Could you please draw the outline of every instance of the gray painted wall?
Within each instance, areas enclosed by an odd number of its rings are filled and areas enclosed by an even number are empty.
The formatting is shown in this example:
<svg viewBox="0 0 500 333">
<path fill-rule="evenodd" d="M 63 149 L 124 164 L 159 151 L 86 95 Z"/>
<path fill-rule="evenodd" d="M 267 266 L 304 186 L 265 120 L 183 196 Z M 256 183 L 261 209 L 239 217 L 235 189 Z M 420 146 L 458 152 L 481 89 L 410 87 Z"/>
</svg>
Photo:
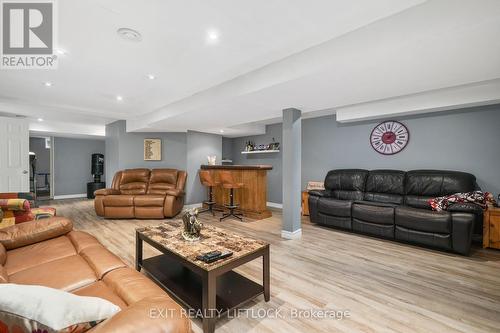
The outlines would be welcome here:
<svg viewBox="0 0 500 333">
<path fill-rule="evenodd" d="M 225 159 L 231 160 L 233 159 L 232 142 L 233 142 L 231 138 L 222 137 L 222 158 Z"/>
<path fill-rule="evenodd" d="M 274 124 L 266 126 L 266 134 L 256 136 L 244 137 L 232 139 L 232 155 L 233 163 L 246 165 L 253 164 L 268 164 L 273 166 L 272 170 L 268 171 L 267 176 L 267 202 L 282 203 L 282 152 L 265 154 L 251 154 L 244 155 L 240 152 L 244 150 L 246 141 L 253 141 L 256 145 L 272 143 L 273 136 L 276 142 L 282 142 L 282 124 Z"/>
<path fill-rule="evenodd" d="M 200 169 L 200 165 L 208 163 L 207 156 L 212 155 L 216 155 L 217 164 L 220 164 L 222 156 L 222 137 L 218 135 L 203 133 L 192 131 L 187 131 L 187 167 L 188 177 L 186 185 L 186 203 L 189 204 L 200 203 L 206 199 L 206 189 L 201 184 L 198 177 L 198 170 Z"/>
<path fill-rule="evenodd" d="M 197 174 L 201 164 L 207 164 L 207 155 L 216 155 L 219 164 L 222 157 L 222 137 L 218 135 L 208 134 L 191 131 L 187 133 L 127 133 L 125 120 L 121 120 L 106 125 L 106 143 L 105 166 L 107 170 L 106 184 L 110 185 L 116 171 L 128 168 L 174 168 L 187 171 L 188 175 L 186 186 L 186 204 L 201 203 L 205 198 L 205 190 L 199 182 Z M 145 138 L 162 138 L 162 161 L 144 161 L 143 154 L 143 143 Z"/>
<path fill-rule="evenodd" d="M 469 172 L 475 175 L 482 190 L 500 194 L 500 154 L 498 154 L 500 142 L 500 105 L 495 105 L 441 113 L 436 115 L 424 115 L 397 119 L 406 124 L 410 132 L 410 142 L 404 151 L 392 156 L 385 156 L 377 153 L 370 147 L 369 138 L 372 128 L 381 121 L 347 124 L 336 123 L 335 115 L 302 120 L 302 189 L 309 180 L 323 181 L 328 170 L 338 168 L 356 168 L 377 169 L 384 168 L 405 170 L 427 168 L 455 170 Z M 266 135 L 233 139 L 233 159 L 236 164 L 272 164 L 276 167 L 269 176 L 268 185 L 268 201 L 282 203 L 281 154 L 270 156 L 243 156 L 239 153 L 242 149 L 246 140 L 253 140 L 256 144 L 268 142 L 273 135 L 279 142 L 281 137 L 281 123 L 268 126 Z"/>
<path fill-rule="evenodd" d="M 67 138 L 57 137 L 53 141 L 54 147 L 54 196 L 63 195 L 82 194 L 86 193 L 86 186 L 87 182 L 93 181 L 91 173 L 91 155 L 94 153 L 100 153 L 105 154 L 105 140 Z M 107 173 L 105 167 L 105 174 Z"/>
<path fill-rule="evenodd" d="M 126 124 L 124 120 L 120 120 L 107 125 L 106 128 L 106 146 L 105 165 L 108 169 L 106 180 L 107 184 L 111 184 L 112 179 L 116 171 L 129 168 L 173 168 L 182 170 L 186 170 L 186 133 L 126 133 Z M 162 161 L 144 161 L 144 138 L 158 138 L 162 139 Z"/>
</svg>

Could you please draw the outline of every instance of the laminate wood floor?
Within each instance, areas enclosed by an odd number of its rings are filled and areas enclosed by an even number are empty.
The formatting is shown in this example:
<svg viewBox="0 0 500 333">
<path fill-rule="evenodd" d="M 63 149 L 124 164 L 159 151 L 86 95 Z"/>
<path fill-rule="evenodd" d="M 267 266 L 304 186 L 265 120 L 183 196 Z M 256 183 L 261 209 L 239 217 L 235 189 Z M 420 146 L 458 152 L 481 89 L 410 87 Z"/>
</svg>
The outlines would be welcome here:
<svg viewBox="0 0 500 333">
<path fill-rule="evenodd" d="M 230 220 L 220 222 L 207 214 L 201 215 L 203 223 L 214 224 L 232 231 L 267 241 L 271 244 L 271 302 L 265 303 L 262 296 L 242 307 L 254 310 L 252 319 L 244 315 L 236 318 L 225 318 L 217 322 L 216 332 L 400 332 L 500 332 L 500 251 L 483 249 L 476 247 L 470 257 L 466 257 L 334 230 L 317 226 L 303 219 L 303 235 L 301 240 L 285 240 L 280 237 L 281 227 L 281 213 L 274 210 L 273 217 L 263 220 L 242 222 Z M 49 203 L 57 208 L 58 214 L 72 219 L 76 229 L 87 231 L 95 236 L 109 249 L 130 265 L 134 265 L 135 245 L 135 228 L 158 224 L 160 220 L 109 220 L 97 217 L 94 212 L 92 199 L 53 201 Z M 304 316 L 317 309 L 347 311 L 349 316 L 342 319 L 293 318 L 293 309 L 305 309 Z M 238 271 L 251 279 L 261 282 L 261 261 L 257 260 L 241 267 Z M 201 332 L 201 321 L 193 320 L 194 332 Z M 155 254 L 154 250 L 145 244 L 145 257 Z M 279 318 L 260 318 L 265 311 Z"/>
</svg>

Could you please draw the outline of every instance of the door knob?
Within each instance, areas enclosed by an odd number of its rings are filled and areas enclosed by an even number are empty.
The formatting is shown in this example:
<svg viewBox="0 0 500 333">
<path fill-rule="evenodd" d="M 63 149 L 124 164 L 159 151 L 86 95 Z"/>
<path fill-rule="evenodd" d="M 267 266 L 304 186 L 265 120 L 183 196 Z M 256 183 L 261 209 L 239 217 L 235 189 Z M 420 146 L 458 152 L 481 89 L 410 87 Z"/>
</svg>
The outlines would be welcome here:
<svg viewBox="0 0 500 333">
<path fill-rule="evenodd" d="M 26 174 L 29 172 L 27 170 L 22 170 L 24 171 L 21 173 Z"/>
</svg>

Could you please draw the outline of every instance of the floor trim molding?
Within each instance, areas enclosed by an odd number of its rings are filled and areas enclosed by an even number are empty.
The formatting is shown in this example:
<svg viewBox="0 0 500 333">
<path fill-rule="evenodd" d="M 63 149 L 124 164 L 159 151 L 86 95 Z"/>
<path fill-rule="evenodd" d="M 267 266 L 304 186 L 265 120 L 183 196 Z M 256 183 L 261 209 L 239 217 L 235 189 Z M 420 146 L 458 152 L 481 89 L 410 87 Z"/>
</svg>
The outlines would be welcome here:
<svg viewBox="0 0 500 333">
<path fill-rule="evenodd" d="M 284 206 L 280 203 L 267 202 L 266 204 L 267 206 L 268 207 L 282 209 L 283 207 Z"/>
<path fill-rule="evenodd" d="M 201 203 L 196 203 L 192 204 L 184 205 L 184 209 L 186 209 L 189 210 L 187 209 L 199 208 L 203 206 L 203 204 Z"/>
<path fill-rule="evenodd" d="M 54 196 L 54 200 L 67 199 L 82 198 L 86 198 L 87 196 L 86 192 L 81 194 L 77 194 L 63 195 L 56 195 Z"/>
<path fill-rule="evenodd" d="M 289 239 L 291 240 L 296 239 L 300 239 L 302 236 L 302 230 L 301 228 L 292 232 L 284 230 L 281 230 L 281 237 L 285 239 Z"/>
</svg>

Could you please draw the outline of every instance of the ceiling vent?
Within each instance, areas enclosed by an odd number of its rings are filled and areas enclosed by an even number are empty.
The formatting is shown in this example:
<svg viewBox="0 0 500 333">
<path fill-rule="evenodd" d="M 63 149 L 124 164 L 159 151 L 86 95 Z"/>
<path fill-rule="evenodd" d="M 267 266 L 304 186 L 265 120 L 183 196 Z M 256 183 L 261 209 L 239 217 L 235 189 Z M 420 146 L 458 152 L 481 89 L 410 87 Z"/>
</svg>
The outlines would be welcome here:
<svg viewBox="0 0 500 333">
<path fill-rule="evenodd" d="M 128 28 L 119 28 L 117 31 L 118 35 L 124 39 L 130 41 L 139 42 L 142 40 L 142 36 L 138 31 Z"/>
</svg>

